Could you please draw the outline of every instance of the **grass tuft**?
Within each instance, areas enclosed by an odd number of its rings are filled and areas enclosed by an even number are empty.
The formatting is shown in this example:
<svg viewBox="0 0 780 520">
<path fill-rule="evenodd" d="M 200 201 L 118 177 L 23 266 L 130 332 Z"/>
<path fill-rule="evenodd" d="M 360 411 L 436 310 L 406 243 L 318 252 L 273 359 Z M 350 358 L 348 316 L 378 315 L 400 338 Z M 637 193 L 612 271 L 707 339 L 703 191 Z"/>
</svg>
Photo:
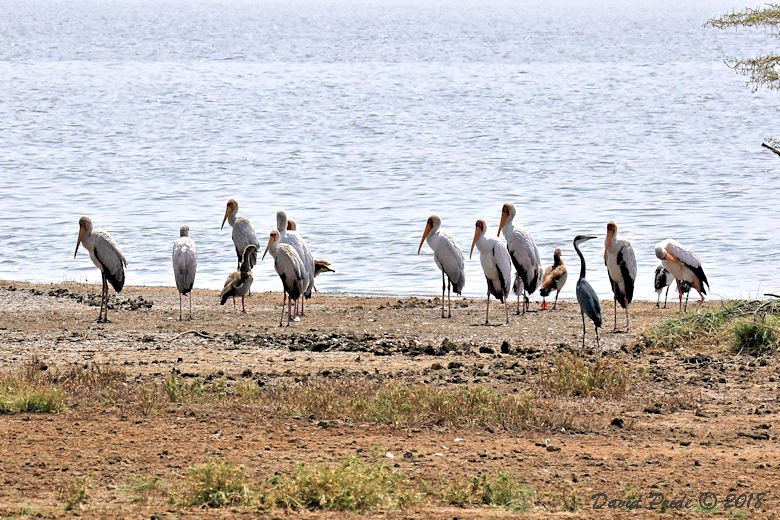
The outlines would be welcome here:
<svg viewBox="0 0 780 520">
<path fill-rule="evenodd" d="M 405 476 L 381 463 L 366 463 L 351 455 L 335 466 L 296 464 L 290 476 L 274 475 L 260 494 L 260 503 L 263 508 L 281 507 L 294 510 L 307 510 L 348 511 L 361 512 L 373 510 L 386 510 L 397 509 L 415 500 L 415 494 Z"/>
<path fill-rule="evenodd" d="M 70 479 L 62 483 L 59 490 L 61 499 L 65 502 L 65 510 L 70 511 L 76 508 L 76 506 L 82 506 L 88 497 L 88 490 L 92 478 L 88 475 L 81 476 Z"/>
<path fill-rule="evenodd" d="M 533 490 L 523 484 L 514 476 L 504 472 L 500 472 L 491 476 L 483 474 L 474 477 L 466 482 L 450 482 L 437 493 L 438 497 L 446 503 L 460 507 L 478 505 L 497 506 L 517 512 L 529 512 L 532 506 Z"/>
<path fill-rule="evenodd" d="M 769 320 L 775 321 L 780 314 L 780 301 L 776 300 L 764 301 L 733 300 L 724 302 L 718 307 L 710 311 L 687 313 L 664 320 L 649 331 L 648 338 L 649 345 L 662 348 L 676 348 L 710 344 L 729 344 L 735 332 L 733 324 L 744 321 L 759 323 Z"/>
<path fill-rule="evenodd" d="M 31 370 L 29 366 L 10 373 L 0 375 L 0 414 L 33 413 L 57 413 L 66 410 L 66 394 L 60 389 L 48 381 L 41 375 L 41 371 Z"/>
<path fill-rule="evenodd" d="M 603 358 L 589 361 L 569 353 L 562 353 L 553 358 L 553 370 L 551 376 L 545 383 L 550 391 L 560 396 L 585 397 L 600 397 L 617 398 L 624 397 L 631 383 L 631 369 L 622 361 Z"/>
<path fill-rule="evenodd" d="M 207 463 L 197 465 L 189 469 L 184 494 L 184 500 L 188 505 L 205 506 L 216 508 L 228 505 L 247 505 L 251 500 L 252 496 L 242 468 L 223 461 L 213 460 Z"/>
<path fill-rule="evenodd" d="M 733 327 L 734 337 L 732 345 L 732 351 L 736 353 L 743 353 L 755 356 L 760 356 L 766 354 L 774 354 L 778 348 L 778 335 L 777 318 L 771 317 L 759 318 L 743 319 L 736 322 Z"/>
</svg>

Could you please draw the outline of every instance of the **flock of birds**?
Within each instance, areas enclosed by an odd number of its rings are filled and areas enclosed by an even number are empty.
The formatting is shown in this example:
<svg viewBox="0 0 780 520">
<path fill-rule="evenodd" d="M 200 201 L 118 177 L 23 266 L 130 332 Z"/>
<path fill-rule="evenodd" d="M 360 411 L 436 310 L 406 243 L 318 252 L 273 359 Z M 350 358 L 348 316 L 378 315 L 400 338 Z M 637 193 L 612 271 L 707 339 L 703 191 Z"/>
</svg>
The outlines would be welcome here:
<svg viewBox="0 0 780 520">
<path fill-rule="evenodd" d="M 556 290 L 554 309 L 560 292 L 567 280 L 568 274 L 559 249 L 554 250 L 553 264 L 543 270 L 538 250 L 529 231 L 513 224 L 517 212 L 513 204 L 503 204 L 497 237 L 503 232 L 505 242 L 487 236 L 487 223 L 481 219 L 476 221 L 474 235 L 469 254 L 470 259 L 476 246 L 480 254 L 480 262 L 487 281 L 487 303 L 485 324 L 489 326 L 489 308 L 491 295 L 504 304 L 507 325 L 509 321 L 508 303 L 510 288 L 518 296 L 516 313 L 523 314 L 528 311 L 530 294 L 539 289 L 543 309 L 547 308 L 546 297 Z M 287 325 L 304 315 L 304 303 L 316 290 L 314 279 L 319 273 L 333 271 L 327 261 L 314 259 L 308 246 L 284 211 L 277 211 L 277 227 L 270 232 L 262 259 L 269 253 L 274 259 L 274 267 L 283 284 L 282 314 L 279 325 L 283 325 L 286 304 Z M 656 306 L 660 308 L 660 294 L 666 287 L 665 308 L 669 287 L 674 279 L 677 283 L 680 310 L 683 310 L 682 295 L 686 294 L 686 310 L 690 288 L 696 289 L 703 303 L 709 284 L 698 257 L 690 248 L 668 238 L 655 245 L 655 255 L 661 262 L 655 273 L 655 287 L 658 297 Z M 232 228 L 232 238 L 238 261 L 237 269 L 228 276 L 220 297 L 222 306 L 231 298 L 241 297 L 243 313 L 244 297 L 249 294 L 253 280 L 252 269 L 256 263 L 260 245 L 251 222 L 238 214 L 238 203 L 232 198 L 227 203 L 222 225 L 227 221 Z M 108 283 L 119 293 L 124 285 L 127 261 L 118 246 L 106 231 L 94 230 L 89 217 L 81 217 L 75 256 L 81 243 L 102 275 L 101 307 L 98 322 L 107 322 Z M 464 256 L 453 235 L 440 230 L 442 219 L 432 214 L 428 219 L 418 249 L 419 254 L 425 241 L 434 252 L 434 260 L 442 274 L 441 318 L 451 317 L 451 292 L 461 294 L 465 284 Z M 613 294 L 615 322 L 613 327 L 617 330 L 617 304 L 625 310 L 626 330 L 630 327 L 629 306 L 632 300 L 637 272 L 636 256 L 629 240 L 617 237 L 617 224 L 608 222 L 603 256 Z M 184 225 L 173 245 L 172 262 L 177 287 L 180 297 L 180 321 L 182 317 L 182 297 L 192 292 L 197 265 L 197 249 L 189 235 L 189 227 Z M 602 326 L 602 313 L 598 295 L 586 279 L 586 262 L 579 245 L 599 237 L 592 235 L 576 235 L 573 246 L 580 259 L 581 267 L 576 292 L 583 323 L 582 343 L 584 348 L 587 317 L 594 323 L 597 347 L 599 343 L 598 329 Z M 445 289 L 447 293 L 447 310 L 445 314 Z M 190 298 L 189 319 L 193 315 Z M 512 267 L 516 274 L 512 280 Z"/>
<path fill-rule="evenodd" d="M 489 307 L 491 295 L 504 304 L 506 323 L 509 323 L 508 302 L 510 287 L 517 296 L 517 314 L 521 314 L 520 298 L 523 297 L 522 314 L 528 310 L 530 295 L 538 289 L 543 298 L 542 309 L 546 308 L 546 298 L 554 289 L 556 293 L 553 309 L 557 306 L 558 295 L 567 280 L 568 274 L 559 249 L 554 250 L 553 263 L 543 271 L 538 250 L 529 231 L 513 224 L 517 212 L 513 204 L 503 204 L 497 237 L 503 232 L 505 243 L 495 238 L 488 238 L 486 221 L 476 220 L 474 236 L 469 254 L 471 258 L 475 245 L 480 253 L 480 260 L 487 283 L 486 325 L 489 325 Z M 658 243 L 655 248 L 655 254 L 662 263 L 656 268 L 655 285 L 660 308 L 660 292 L 671 285 L 672 280 L 676 280 L 682 310 L 682 294 L 686 294 L 686 310 L 690 287 L 699 293 L 702 303 L 709 285 L 698 256 L 689 248 L 670 238 Z M 441 317 L 451 317 L 451 291 L 460 294 L 465 284 L 464 258 L 460 246 L 451 234 L 441 231 L 441 219 L 434 214 L 428 218 L 418 250 L 418 255 L 425 241 L 434 252 L 434 259 L 442 274 Z M 617 236 L 617 224 L 608 222 L 604 256 L 614 300 L 615 330 L 617 330 L 617 304 L 626 310 L 626 331 L 630 327 L 629 305 L 632 301 L 637 271 L 636 257 L 629 241 Z M 579 244 L 598 237 L 591 235 L 577 235 L 572 243 L 581 263 L 580 275 L 576 287 L 576 296 L 580 307 L 583 326 L 582 342 L 584 346 L 586 328 L 585 315 L 594 323 L 597 345 L 599 341 L 598 330 L 602 324 L 602 313 L 598 295 L 586 279 L 586 263 Z M 444 304 L 445 288 L 447 292 L 447 313 Z M 512 266 L 516 275 L 512 281 Z"/>
</svg>

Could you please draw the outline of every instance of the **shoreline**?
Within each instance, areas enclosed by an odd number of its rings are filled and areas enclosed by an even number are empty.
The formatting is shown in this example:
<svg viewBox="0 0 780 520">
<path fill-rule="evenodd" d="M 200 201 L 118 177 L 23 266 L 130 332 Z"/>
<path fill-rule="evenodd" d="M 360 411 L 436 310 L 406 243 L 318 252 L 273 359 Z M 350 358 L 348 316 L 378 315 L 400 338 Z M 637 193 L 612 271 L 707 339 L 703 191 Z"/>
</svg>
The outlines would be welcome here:
<svg viewBox="0 0 780 520">
<path fill-rule="evenodd" d="M 659 511 L 646 509 L 652 492 L 670 498 L 715 493 L 721 508 L 728 494 L 769 493 L 760 508 L 744 509 L 753 518 L 769 518 L 778 506 L 780 449 L 773 424 L 780 411 L 776 356 L 736 355 L 722 345 L 693 344 L 673 349 L 649 348 L 644 335 L 658 320 L 679 315 L 676 308 L 655 309 L 655 302 L 637 302 L 633 308 L 630 332 L 612 333 L 612 309 L 602 302 L 605 321 L 599 350 L 590 326 L 581 348 L 581 319 L 577 302 L 559 300 L 559 308 L 510 317 L 510 325 L 503 325 L 503 308 L 494 302 L 490 306 L 492 326 L 484 326 L 485 302 L 467 297 L 453 302 L 453 319 L 440 319 L 438 301 L 424 298 L 313 296 L 302 321 L 279 328 L 281 293 L 256 293 L 247 299 L 247 315 L 219 306 L 216 291 L 195 289 L 192 321 L 178 321 L 178 294 L 173 287 L 128 286 L 117 301 L 132 301 L 108 312 L 109 323 L 94 323 L 99 311 L 84 299 L 100 293 L 94 284 L 32 284 L 2 281 L 0 285 L 0 375 L 36 372 L 45 377 L 94 385 L 68 394 L 68 409 L 58 413 L 0 415 L 0 436 L 7 442 L 0 466 L 6 485 L 0 488 L 0 516 L 70 518 L 61 491 L 88 478 L 87 493 L 77 508 L 87 517 L 126 517 L 256 518 L 258 510 L 248 505 L 210 509 L 177 502 L 191 468 L 215 460 L 240 466 L 254 489 L 276 474 L 289 475 L 295 464 L 335 466 L 349 456 L 370 464 L 384 464 L 414 482 L 472 482 L 481 475 L 510 474 L 534 493 L 529 518 L 561 517 L 603 518 L 608 508 L 597 508 L 592 495 L 644 498 L 642 509 L 631 512 L 632 517 L 656 517 Z M 355 389 L 422 388 L 448 395 L 477 391 L 507 399 L 528 399 L 535 423 L 508 427 L 503 419 L 485 427 L 476 421 L 459 424 L 421 419 L 420 423 L 347 418 L 347 410 L 327 405 L 327 391 L 353 393 Z M 500 507 L 471 504 L 455 507 L 428 493 L 421 501 L 398 510 L 373 512 L 387 518 L 491 518 L 513 515 Z M 622 379 L 626 392 L 609 395 L 560 392 L 551 382 L 562 378 L 562 368 Z M 279 411 L 285 403 L 264 400 L 309 388 L 321 389 L 325 403 L 306 413 Z M 358 518 L 354 513 L 279 510 L 269 514 L 295 517 Z M 133 487 L 139 478 L 160 483 L 150 490 Z M 700 510 L 681 511 L 683 518 L 700 518 Z M 199 389 L 188 398 L 174 397 L 183 389 Z M 259 400 L 241 397 L 254 388 Z M 105 378 L 117 386 L 100 388 Z"/>
</svg>

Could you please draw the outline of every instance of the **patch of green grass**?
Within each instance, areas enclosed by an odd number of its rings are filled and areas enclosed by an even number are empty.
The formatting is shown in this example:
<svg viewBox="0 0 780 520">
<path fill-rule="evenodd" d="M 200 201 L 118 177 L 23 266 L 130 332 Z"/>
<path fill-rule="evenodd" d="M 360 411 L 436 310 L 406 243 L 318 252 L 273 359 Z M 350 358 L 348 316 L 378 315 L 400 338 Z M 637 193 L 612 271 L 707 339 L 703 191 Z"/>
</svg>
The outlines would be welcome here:
<svg viewBox="0 0 780 520">
<path fill-rule="evenodd" d="M 183 494 L 184 501 L 187 505 L 206 506 L 215 508 L 227 505 L 245 505 L 251 502 L 252 496 L 242 468 L 224 461 L 212 460 L 207 463 L 201 464 L 190 468 L 187 474 L 185 488 Z"/>
<path fill-rule="evenodd" d="M 733 327 L 734 338 L 731 349 L 734 353 L 744 353 L 754 356 L 758 356 L 775 353 L 778 349 L 780 330 L 778 326 L 778 319 L 772 315 L 768 317 L 745 319 L 740 320 L 735 323 Z"/>
<path fill-rule="evenodd" d="M 556 395 L 578 397 L 598 397 L 619 398 L 625 395 L 631 383 L 631 368 L 623 361 L 603 358 L 589 361 L 569 353 L 563 353 L 553 358 L 553 370 L 551 376 L 544 381 L 548 389 Z"/>
<path fill-rule="evenodd" d="M 33 413 L 57 413 L 66 410 L 66 394 L 56 386 L 35 374 L 21 370 L 13 373 L 0 375 L 0 414 Z"/>
<path fill-rule="evenodd" d="M 262 400 L 291 415 L 311 416 L 321 419 L 338 419 L 413 427 L 434 426 L 464 427 L 469 426 L 516 431 L 526 428 L 533 423 L 533 403 L 529 394 L 507 395 L 479 386 L 448 388 L 429 385 L 408 385 L 393 383 L 378 385 L 367 382 L 322 380 L 291 387 L 279 387 L 264 393 Z"/>
<path fill-rule="evenodd" d="M 335 466 L 297 464 L 289 476 L 275 475 L 270 479 L 260 494 L 259 502 L 262 508 L 279 507 L 296 510 L 307 510 L 348 511 L 361 512 L 373 510 L 388 510 L 397 509 L 415 500 L 415 494 L 410 484 L 404 475 L 381 463 L 366 463 L 353 456 L 345 459 Z"/>
<path fill-rule="evenodd" d="M 649 346 L 664 348 L 676 348 L 697 345 L 728 343 L 734 332 L 732 328 L 733 323 L 746 320 L 760 322 L 768 318 L 774 320 L 780 313 L 780 300 L 760 301 L 734 300 L 724 302 L 716 308 L 708 311 L 684 313 L 664 320 L 652 328 L 649 332 L 647 338 Z"/>
<path fill-rule="evenodd" d="M 433 493 L 445 503 L 461 507 L 466 506 L 482 505 L 502 507 L 515 512 L 529 512 L 532 506 L 533 490 L 520 482 L 516 477 L 504 472 L 499 472 L 494 475 L 479 474 L 466 482 L 449 482 L 439 491 Z"/>
</svg>

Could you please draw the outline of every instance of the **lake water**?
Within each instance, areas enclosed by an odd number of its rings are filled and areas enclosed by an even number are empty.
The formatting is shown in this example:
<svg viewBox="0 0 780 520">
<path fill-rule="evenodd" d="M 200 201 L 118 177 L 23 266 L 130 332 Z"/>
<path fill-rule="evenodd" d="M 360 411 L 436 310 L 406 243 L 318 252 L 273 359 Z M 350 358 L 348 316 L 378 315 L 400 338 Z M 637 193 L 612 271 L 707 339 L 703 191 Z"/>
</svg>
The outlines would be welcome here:
<svg viewBox="0 0 780 520">
<path fill-rule="evenodd" d="M 320 291 L 436 295 L 441 279 L 427 244 L 416 254 L 428 214 L 437 213 L 467 255 L 476 219 L 485 218 L 494 237 L 504 201 L 518 207 L 516 222 L 531 230 L 546 266 L 559 246 L 573 274 L 561 297 L 573 297 L 578 261 L 570 242 L 577 233 L 605 234 L 607 220 L 614 220 L 636 250 L 639 267 L 637 298 L 653 300 L 654 243 L 668 237 L 690 245 L 701 257 L 715 297 L 747 297 L 780 289 L 779 158 L 759 145 L 766 136 L 778 136 L 779 93 L 752 90 L 722 62 L 726 56 L 751 56 L 776 49 L 776 40 L 757 31 L 721 31 L 703 26 L 707 19 L 745 5 L 726 1 L 423 1 L 75 0 L 4 0 L 0 28 L 0 279 L 52 282 L 101 280 L 84 250 L 74 259 L 79 216 L 90 215 L 96 227 L 109 231 L 128 257 L 128 284 L 173 285 L 170 245 L 186 222 L 200 251 L 196 287 L 219 289 L 236 264 L 229 226 L 219 230 L 227 199 L 235 197 L 264 244 L 278 209 L 286 209 L 318 258 L 330 260 L 337 272 L 317 278 Z M 604 299 L 610 295 L 600 240 L 584 245 L 590 280 Z M 465 295 L 483 296 L 486 287 L 477 254 L 467 264 Z M 268 257 L 254 269 L 256 291 L 281 289 Z"/>
</svg>

